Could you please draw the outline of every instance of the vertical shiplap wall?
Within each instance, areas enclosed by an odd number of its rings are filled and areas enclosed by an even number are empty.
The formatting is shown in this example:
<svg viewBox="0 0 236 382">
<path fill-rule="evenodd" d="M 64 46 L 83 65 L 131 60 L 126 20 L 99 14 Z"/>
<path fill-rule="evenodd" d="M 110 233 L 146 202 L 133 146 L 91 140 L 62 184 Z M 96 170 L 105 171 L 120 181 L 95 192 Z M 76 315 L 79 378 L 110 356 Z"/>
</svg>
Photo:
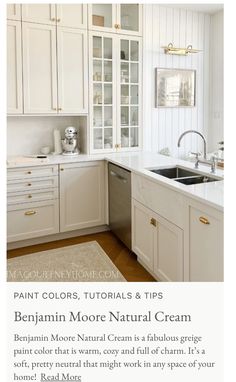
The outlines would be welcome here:
<svg viewBox="0 0 236 382">
<path fill-rule="evenodd" d="M 167 7 L 154 4 L 144 5 L 144 40 L 143 44 L 144 54 L 143 76 L 144 92 L 144 114 L 143 118 L 144 130 L 144 149 L 150 150 L 156 152 L 168 146 L 172 156 L 179 157 L 184 157 L 190 151 L 202 151 L 203 147 L 201 138 L 196 135 L 190 134 L 184 137 L 180 148 L 177 148 L 177 141 L 180 134 L 186 130 L 195 129 L 207 135 L 209 118 L 209 50 L 210 28 L 210 16 L 208 15 L 183 9 Z M 154 80 L 156 67 L 191 69 L 197 70 L 196 81 L 196 107 L 192 108 L 154 108 L 154 101 L 155 85 Z M 185 56 L 176 56 L 166 55 L 161 47 L 169 44 L 171 42 L 177 47 L 185 47 L 192 44 L 193 48 L 202 50 L 202 52 Z"/>
<path fill-rule="evenodd" d="M 214 14 L 211 18 L 211 35 L 210 58 L 210 121 L 209 126 L 208 137 L 209 147 L 212 151 L 216 149 L 218 142 L 224 140 L 224 115 L 223 111 L 224 105 L 224 80 L 223 76 L 224 70 L 224 43 L 223 38 L 224 20 L 224 16 L 223 11 Z"/>
</svg>

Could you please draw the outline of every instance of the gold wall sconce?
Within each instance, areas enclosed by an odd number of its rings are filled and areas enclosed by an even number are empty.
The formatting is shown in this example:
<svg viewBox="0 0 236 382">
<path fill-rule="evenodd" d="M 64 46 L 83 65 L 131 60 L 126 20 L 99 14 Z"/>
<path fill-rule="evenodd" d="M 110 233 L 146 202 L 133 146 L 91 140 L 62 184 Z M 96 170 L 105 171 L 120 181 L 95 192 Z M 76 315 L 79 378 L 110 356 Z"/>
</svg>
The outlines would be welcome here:
<svg viewBox="0 0 236 382">
<path fill-rule="evenodd" d="M 194 49 L 193 50 L 192 45 L 188 45 L 187 48 L 178 48 L 174 47 L 172 43 L 169 43 L 168 46 L 163 46 L 164 52 L 165 54 L 178 55 L 182 55 L 186 56 L 187 55 L 190 53 L 197 53 L 201 51 L 199 50 Z"/>
</svg>

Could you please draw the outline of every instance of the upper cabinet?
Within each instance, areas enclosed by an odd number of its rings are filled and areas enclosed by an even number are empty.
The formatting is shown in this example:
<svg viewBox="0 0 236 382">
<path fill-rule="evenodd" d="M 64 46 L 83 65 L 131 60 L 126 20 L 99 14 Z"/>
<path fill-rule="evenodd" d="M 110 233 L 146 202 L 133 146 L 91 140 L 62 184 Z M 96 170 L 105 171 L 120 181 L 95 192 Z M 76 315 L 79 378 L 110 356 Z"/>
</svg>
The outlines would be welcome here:
<svg viewBox="0 0 236 382">
<path fill-rule="evenodd" d="M 52 25 L 56 24 L 60 26 L 74 28 L 83 28 L 83 29 L 87 27 L 87 5 L 83 4 L 57 4 L 59 5 L 51 4 L 22 4 L 22 21 L 37 23 Z"/>
<path fill-rule="evenodd" d="M 17 20 L 20 21 L 21 19 L 21 5 L 19 4 L 7 4 L 7 19 L 13 20 Z"/>
<path fill-rule="evenodd" d="M 142 4 L 88 4 L 89 24 L 89 29 L 94 30 L 125 34 L 134 35 L 138 35 L 138 36 L 142 34 Z"/>
<path fill-rule="evenodd" d="M 22 93 L 22 63 L 21 40 L 21 23 L 18 21 L 8 20 L 7 25 L 7 110 L 8 114 L 20 114 L 23 112 Z"/>
</svg>

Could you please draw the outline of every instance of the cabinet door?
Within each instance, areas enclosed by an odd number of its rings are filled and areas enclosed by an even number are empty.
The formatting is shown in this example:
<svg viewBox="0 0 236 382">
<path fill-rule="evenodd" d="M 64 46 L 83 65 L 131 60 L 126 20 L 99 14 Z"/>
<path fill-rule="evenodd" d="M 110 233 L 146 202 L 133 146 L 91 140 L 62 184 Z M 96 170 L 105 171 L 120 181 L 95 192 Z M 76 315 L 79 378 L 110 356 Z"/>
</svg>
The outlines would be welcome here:
<svg viewBox="0 0 236 382">
<path fill-rule="evenodd" d="M 146 265 L 149 270 L 153 271 L 154 259 L 154 235 L 153 226 L 151 223 L 152 215 L 152 211 L 148 209 L 134 199 L 132 199 L 132 249 L 138 257 L 138 259 L 145 267 Z"/>
<path fill-rule="evenodd" d="M 119 4 L 121 5 L 117 5 L 117 14 L 118 30 L 117 28 L 118 33 L 133 35 L 141 35 L 142 33 L 142 5 L 140 4 Z"/>
<path fill-rule="evenodd" d="M 107 32 L 116 32 L 117 30 L 117 5 L 115 4 L 89 4 L 88 6 L 89 24 L 89 29 Z"/>
<path fill-rule="evenodd" d="M 154 216 L 156 226 L 154 238 L 154 272 L 158 278 L 162 281 L 172 281 L 174 282 L 183 281 L 183 257 L 183 230 L 178 227 L 167 220 L 156 214 Z"/>
<path fill-rule="evenodd" d="M 29 23 L 23 23 L 22 29 L 23 33 L 23 75 L 24 97 L 24 112 L 30 114 L 34 113 L 37 114 L 53 114 L 57 113 L 57 83 L 56 60 L 56 28 L 52 26 Z"/>
<path fill-rule="evenodd" d="M 7 4 L 7 19 L 16 20 L 22 21 L 21 20 L 21 5 L 19 4 Z"/>
<path fill-rule="evenodd" d="M 57 22 L 59 26 L 75 28 L 81 28 L 86 29 L 87 27 L 87 5 L 85 4 L 57 4 Z"/>
<path fill-rule="evenodd" d="M 118 105 L 120 105 L 117 122 L 118 129 L 117 130 L 117 142 L 123 151 L 133 149 L 137 150 L 138 147 L 141 146 L 141 136 L 140 132 L 141 120 L 141 72 L 142 70 L 140 62 L 141 58 L 141 40 L 137 38 L 130 39 L 121 37 L 119 39 L 119 71 L 120 73 L 119 78 L 118 101 Z"/>
<path fill-rule="evenodd" d="M 191 205 L 189 209 L 190 238 L 189 244 L 190 248 L 189 259 L 189 277 L 190 281 L 202 281 L 200 282 L 209 281 L 223 281 L 223 217 L 219 212 L 218 216 L 212 213 L 206 213 L 206 211 Z"/>
<path fill-rule="evenodd" d="M 90 125 L 91 139 L 91 152 L 96 152 L 113 151 L 116 141 L 115 131 L 116 125 L 116 108 L 113 106 L 116 105 L 115 68 L 115 41 L 111 34 L 101 34 L 97 33 L 90 36 L 90 55 L 91 59 L 90 72 L 90 79 L 89 83 L 93 85 L 90 94 L 90 106 L 91 114 Z"/>
<path fill-rule="evenodd" d="M 42 4 L 38 3 L 40 4 L 23 4 L 22 7 L 22 21 L 38 23 L 44 24 L 55 25 L 56 21 L 56 11 L 55 4 Z"/>
<path fill-rule="evenodd" d="M 7 112 L 10 114 L 19 114 L 23 112 L 22 95 L 22 63 L 21 40 L 21 23 L 18 21 L 11 21 L 9 20 L 7 24 Z"/>
<path fill-rule="evenodd" d="M 85 228 L 89 227 L 93 227 L 105 224 L 104 203 L 104 161 L 98 162 L 91 162 L 75 164 L 60 165 L 60 231 L 62 232 Z"/>
<path fill-rule="evenodd" d="M 87 112 L 88 96 L 88 78 L 87 73 L 88 69 L 87 64 L 87 35 L 86 31 L 75 29 L 58 27 L 57 31 L 58 67 L 58 107 L 59 113 L 76 113 L 78 114 Z"/>
</svg>

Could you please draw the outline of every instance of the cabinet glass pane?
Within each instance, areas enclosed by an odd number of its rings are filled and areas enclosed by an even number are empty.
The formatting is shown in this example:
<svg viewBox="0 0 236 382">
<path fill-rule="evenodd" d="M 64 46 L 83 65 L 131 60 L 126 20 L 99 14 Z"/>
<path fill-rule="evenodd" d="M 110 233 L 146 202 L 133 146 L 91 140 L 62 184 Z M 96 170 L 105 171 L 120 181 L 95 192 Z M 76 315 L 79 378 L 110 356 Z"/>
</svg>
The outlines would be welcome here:
<svg viewBox="0 0 236 382">
<path fill-rule="evenodd" d="M 138 64 L 136 63 L 132 63 L 129 65 L 131 65 L 130 69 L 131 73 L 131 83 L 138 83 Z"/>
<path fill-rule="evenodd" d="M 102 84 L 94 84 L 93 87 L 93 102 L 95 105 L 102 104 Z"/>
<path fill-rule="evenodd" d="M 139 42 L 137 41 L 131 41 L 131 56 L 130 60 L 133 61 L 138 61 L 139 59 Z"/>
<path fill-rule="evenodd" d="M 121 40 L 121 44 L 120 59 L 123 60 L 129 60 L 129 41 L 127 40 Z"/>
<path fill-rule="evenodd" d="M 121 63 L 121 83 L 128 83 L 129 81 L 129 64 L 127 63 Z"/>
<path fill-rule="evenodd" d="M 138 105 L 139 101 L 138 94 L 138 85 L 131 85 L 131 102 L 129 103 L 134 104 Z"/>
<path fill-rule="evenodd" d="M 121 125 L 124 126 L 128 126 L 129 124 L 129 107 L 123 106 L 121 106 Z"/>
<path fill-rule="evenodd" d="M 121 131 L 121 147 L 129 147 L 129 128 L 122 128 Z"/>
<path fill-rule="evenodd" d="M 107 82 L 112 82 L 112 62 L 110 61 L 104 61 L 104 81 Z"/>
<path fill-rule="evenodd" d="M 112 4 L 93 4 L 92 7 L 92 23 L 94 26 L 105 27 L 112 27 Z"/>
<path fill-rule="evenodd" d="M 138 145 L 138 128 L 131 128 L 130 131 L 130 146 L 133 147 L 137 147 Z"/>
<path fill-rule="evenodd" d="M 93 57 L 96 58 L 101 58 L 102 56 L 102 38 L 100 37 L 94 36 L 93 39 Z"/>
<path fill-rule="evenodd" d="M 138 118 L 138 107 L 134 106 L 136 107 L 131 107 L 130 110 L 130 125 L 133 126 L 138 126 L 139 123 Z"/>
<path fill-rule="evenodd" d="M 112 126 L 113 124 L 112 107 L 113 106 L 104 106 L 104 126 Z"/>
<path fill-rule="evenodd" d="M 93 81 L 100 81 L 104 80 L 102 78 L 102 62 L 97 60 L 93 60 Z"/>
<path fill-rule="evenodd" d="M 94 106 L 93 109 L 93 126 L 97 127 L 101 127 L 102 125 L 102 107 L 100 106 Z"/>
<path fill-rule="evenodd" d="M 139 29 L 139 5 L 137 4 L 122 4 L 120 5 L 121 19 L 121 29 L 134 31 L 138 31 Z"/>
<path fill-rule="evenodd" d="M 103 133 L 102 129 L 94 129 L 93 133 L 94 135 L 93 139 L 94 145 L 94 149 L 102 149 L 103 147 L 103 138 L 102 133 Z"/>
<path fill-rule="evenodd" d="M 104 131 L 104 147 L 105 149 L 109 149 L 112 148 L 113 144 L 113 132 L 111 128 L 105 128 Z"/>
<path fill-rule="evenodd" d="M 112 85 L 108 84 L 105 84 L 104 87 L 104 104 L 110 104 L 111 106 L 112 102 Z"/>
<path fill-rule="evenodd" d="M 129 85 L 121 85 L 121 104 L 129 104 Z"/>
<path fill-rule="evenodd" d="M 110 38 L 104 38 L 104 53 L 103 57 L 106 59 L 112 59 L 112 39 Z"/>
</svg>

